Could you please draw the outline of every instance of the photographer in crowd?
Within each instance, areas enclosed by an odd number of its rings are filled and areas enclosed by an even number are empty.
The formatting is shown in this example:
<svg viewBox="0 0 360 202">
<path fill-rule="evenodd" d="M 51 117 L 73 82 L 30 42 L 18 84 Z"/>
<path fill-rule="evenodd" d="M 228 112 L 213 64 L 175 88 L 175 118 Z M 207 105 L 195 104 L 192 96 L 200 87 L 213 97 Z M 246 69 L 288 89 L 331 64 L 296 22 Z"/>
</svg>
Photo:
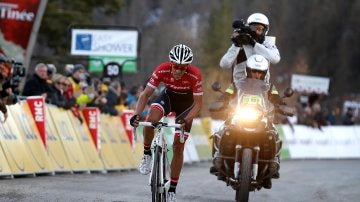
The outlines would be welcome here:
<svg viewBox="0 0 360 202">
<path fill-rule="evenodd" d="M 232 82 L 237 81 L 246 78 L 246 61 L 251 55 L 258 54 L 263 56 L 273 64 L 279 63 L 280 59 L 280 54 L 275 44 L 275 37 L 266 36 L 268 32 L 270 27 L 268 18 L 263 14 L 259 13 L 255 13 L 249 16 L 246 23 L 242 19 L 234 21 L 232 25 L 234 29 L 231 39 L 233 43 L 225 54 L 220 61 L 220 67 L 224 69 L 232 69 L 232 75 L 233 73 Z M 229 99 L 234 93 L 234 88 L 232 84 L 226 91 Z M 267 82 L 269 82 L 270 76 L 269 70 L 265 78 Z"/>
<path fill-rule="evenodd" d="M 0 110 L 3 114 L 4 116 L 1 121 L 5 121 L 8 115 L 6 105 L 13 104 L 17 103 L 17 95 L 13 92 L 16 91 L 20 81 L 20 79 L 22 76 L 23 78 L 24 70 L 23 66 L 19 63 L 12 61 L 8 60 L 8 58 L 2 53 L 0 53 Z"/>
</svg>

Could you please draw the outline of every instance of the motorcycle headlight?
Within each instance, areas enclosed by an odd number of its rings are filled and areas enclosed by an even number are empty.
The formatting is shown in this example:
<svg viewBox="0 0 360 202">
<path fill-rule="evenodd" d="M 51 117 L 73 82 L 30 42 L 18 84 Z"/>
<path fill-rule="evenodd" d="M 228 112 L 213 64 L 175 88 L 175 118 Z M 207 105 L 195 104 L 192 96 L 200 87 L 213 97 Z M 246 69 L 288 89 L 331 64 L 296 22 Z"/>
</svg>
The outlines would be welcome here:
<svg viewBox="0 0 360 202">
<path fill-rule="evenodd" d="M 246 127 L 253 127 L 256 125 L 253 125 L 262 119 L 263 113 L 261 109 L 254 107 L 244 106 L 246 107 L 243 107 L 236 109 L 235 115 L 233 117 L 233 122 L 238 123 L 243 126 Z"/>
</svg>

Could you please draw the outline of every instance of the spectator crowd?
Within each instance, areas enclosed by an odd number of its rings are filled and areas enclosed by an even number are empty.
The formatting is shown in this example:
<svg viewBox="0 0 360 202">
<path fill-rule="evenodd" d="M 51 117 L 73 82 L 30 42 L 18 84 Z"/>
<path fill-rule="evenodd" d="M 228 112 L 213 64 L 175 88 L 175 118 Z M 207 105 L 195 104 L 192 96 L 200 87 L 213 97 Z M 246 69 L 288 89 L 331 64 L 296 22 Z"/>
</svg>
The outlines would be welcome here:
<svg viewBox="0 0 360 202">
<path fill-rule="evenodd" d="M 79 112 L 85 107 L 98 107 L 102 113 L 109 114 L 113 116 L 117 116 L 122 114 L 123 110 L 133 110 L 144 87 L 140 85 L 136 85 L 128 87 L 125 83 L 117 79 L 106 77 L 100 79 L 96 77 L 91 77 L 86 67 L 82 64 L 68 65 L 64 68 L 64 74 L 58 72 L 56 67 L 51 64 L 40 63 L 35 66 L 34 73 L 26 79 L 23 89 L 13 89 L 14 92 L 9 94 L 15 96 L 1 96 L 6 98 L 17 99 L 14 93 L 24 96 L 43 96 L 47 103 L 66 109 L 71 110 L 82 122 Z M 279 116 L 277 121 L 283 123 L 308 125 L 312 127 L 321 129 L 322 126 L 333 125 L 353 125 L 359 123 L 359 109 L 349 107 L 342 109 L 339 107 L 328 107 L 325 103 L 324 96 L 313 93 L 308 95 L 299 97 L 296 108 L 296 113 L 295 117 L 291 118 Z M 142 117 L 147 116 L 147 110 L 144 110 Z M 1 86 L 6 88 L 6 83 Z M 6 94 L 5 90 L 0 93 Z M 8 75 L 3 75 L 4 78 Z"/>
<path fill-rule="evenodd" d="M 316 128 L 320 129 L 324 126 L 337 125 L 351 125 L 358 124 L 360 120 L 359 117 L 359 109 L 348 107 L 341 108 L 337 106 L 329 106 L 325 96 L 320 94 L 313 93 L 299 96 L 296 106 L 296 116 L 292 118 L 279 117 L 280 122 L 287 123 L 291 125 L 296 124 L 305 125 Z"/>
<path fill-rule="evenodd" d="M 81 64 L 69 65 L 65 68 L 65 73 L 63 74 L 59 73 L 54 65 L 50 64 L 40 63 L 36 65 L 34 72 L 25 82 L 21 95 L 24 96 L 43 96 L 47 104 L 48 103 L 66 109 L 72 110 L 75 116 L 81 119 L 78 112 L 82 110 L 85 107 L 98 107 L 102 113 L 108 114 L 114 116 L 118 116 L 122 114 L 123 110 L 130 109 L 134 109 L 140 93 L 143 89 L 143 86 L 131 86 L 129 90 L 123 81 L 106 77 L 101 79 L 97 78 L 92 78 L 84 65 Z M 146 116 L 146 112 L 142 115 Z"/>
</svg>

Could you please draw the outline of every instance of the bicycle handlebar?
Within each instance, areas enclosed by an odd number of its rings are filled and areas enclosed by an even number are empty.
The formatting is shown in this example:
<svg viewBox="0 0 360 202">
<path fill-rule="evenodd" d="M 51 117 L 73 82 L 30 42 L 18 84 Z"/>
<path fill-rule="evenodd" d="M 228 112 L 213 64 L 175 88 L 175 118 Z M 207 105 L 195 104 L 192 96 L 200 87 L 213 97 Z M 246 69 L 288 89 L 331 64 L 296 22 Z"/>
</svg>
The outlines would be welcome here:
<svg viewBox="0 0 360 202">
<path fill-rule="evenodd" d="M 167 127 L 172 127 L 181 129 L 181 126 L 183 125 L 179 124 L 166 123 L 162 122 L 139 122 L 139 124 L 137 125 L 142 126 L 147 126 L 155 128 L 158 126 Z"/>
<path fill-rule="evenodd" d="M 181 129 L 180 138 L 180 142 L 183 143 L 185 142 L 184 137 L 184 129 L 181 124 L 176 124 L 161 122 L 139 122 L 138 126 L 144 126 L 151 127 L 155 128 L 160 126 L 161 127 L 171 127 Z M 136 135 L 136 128 L 134 128 L 134 138 L 135 142 L 137 140 Z"/>
</svg>

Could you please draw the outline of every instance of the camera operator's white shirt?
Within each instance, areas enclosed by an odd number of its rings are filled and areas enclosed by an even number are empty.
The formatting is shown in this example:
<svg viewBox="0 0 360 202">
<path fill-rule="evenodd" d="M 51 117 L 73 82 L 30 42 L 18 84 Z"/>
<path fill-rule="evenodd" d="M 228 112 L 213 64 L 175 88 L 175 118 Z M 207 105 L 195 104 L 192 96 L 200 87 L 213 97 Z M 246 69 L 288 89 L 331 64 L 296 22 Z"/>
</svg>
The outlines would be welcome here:
<svg viewBox="0 0 360 202">
<path fill-rule="evenodd" d="M 246 60 L 236 65 L 236 60 L 239 53 L 241 49 L 244 49 L 245 54 L 247 59 L 254 54 L 259 54 L 263 56 L 271 62 L 269 63 L 275 64 L 280 61 L 280 55 L 275 43 L 276 38 L 272 36 L 265 36 L 265 41 L 261 44 L 256 42 L 254 48 L 250 45 L 244 45 L 241 47 L 236 47 L 233 43 L 225 54 L 220 61 L 220 67 L 224 69 L 228 69 L 234 66 L 233 77 L 234 81 L 242 80 L 242 79 L 246 78 Z M 270 76 L 270 72 L 269 70 L 266 76 L 266 81 L 269 82 Z"/>
</svg>

